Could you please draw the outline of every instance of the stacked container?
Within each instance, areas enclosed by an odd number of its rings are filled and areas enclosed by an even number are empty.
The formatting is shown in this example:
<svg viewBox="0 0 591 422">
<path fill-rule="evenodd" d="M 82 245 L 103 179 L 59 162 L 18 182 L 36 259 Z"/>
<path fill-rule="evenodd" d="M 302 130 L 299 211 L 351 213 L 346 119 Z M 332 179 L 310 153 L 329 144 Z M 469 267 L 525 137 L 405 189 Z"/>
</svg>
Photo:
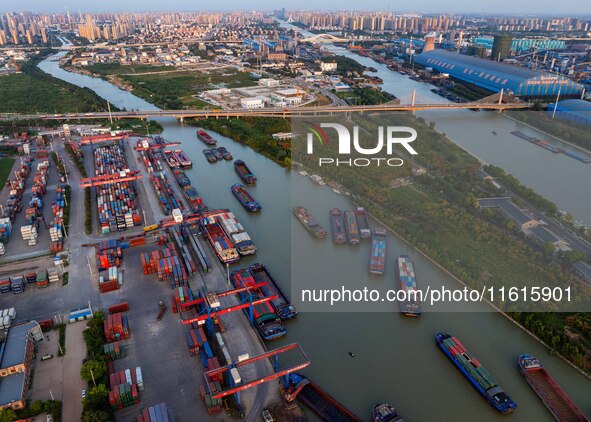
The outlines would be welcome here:
<svg viewBox="0 0 591 422">
<path fill-rule="evenodd" d="M 23 240 L 28 241 L 28 246 L 33 246 L 37 244 L 37 240 L 38 236 L 37 228 L 33 225 L 27 225 L 21 227 L 21 235 Z"/>
<path fill-rule="evenodd" d="M 124 348 L 118 343 L 120 342 L 112 342 L 114 343 L 110 343 L 104 344 L 103 349 L 104 349 L 104 353 L 110 361 L 111 360 L 116 360 L 125 357 L 126 355 Z"/>
<path fill-rule="evenodd" d="M 21 164 L 15 174 L 14 180 L 10 180 L 6 183 L 9 189 L 9 196 L 3 208 L 0 223 L 0 241 L 7 244 L 11 232 L 12 226 L 7 224 L 7 220 L 12 223 L 15 219 L 17 214 L 22 210 L 22 196 L 24 191 L 26 179 L 30 175 L 33 161 L 31 158 L 22 159 Z"/>
<path fill-rule="evenodd" d="M 119 267 L 123 256 L 122 249 L 119 245 L 117 240 L 111 239 L 113 240 L 108 240 L 99 242 L 97 246 L 97 250 L 96 257 L 99 271 L 106 270 L 112 266 Z"/>
<path fill-rule="evenodd" d="M 48 286 L 49 284 L 47 272 L 46 270 L 40 270 L 36 272 L 36 279 L 37 287 L 40 288 L 44 288 Z"/>
<path fill-rule="evenodd" d="M 60 184 L 57 188 L 56 200 L 52 205 L 52 213 L 54 217 L 49 230 L 51 242 L 50 251 L 54 253 L 61 252 L 63 249 L 63 218 L 65 203 L 65 185 Z"/>
<path fill-rule="evenodd" d="M 16 277 L 11 277 L 11 289 L 14 294 L 19 294 L 24 292 L 25 290 L 25 282 L 23 277 L 21 276 L 14 276 Z"/>
<path fill-rule="evenodd" d="M 137 422 L 165 422 L 174 421 L 174 417 L 172 415 L 172 410 L 168 409 L 165 403 L 161 403 L 143 410 L 141 415 L 137 416 Z"/>
<path fill-rule="evenodd" d="M 57 269 L 53 268 L 48 268 L 47 271 L 48 277 L 48 281 L 51 283 L 58 282 L 59 280 L 59 275 Z"/>
<path fill-rule="evenodd" d="M 101 293 L 105 293 L 111 291 L 118 290 L 123 281 L 123 273 L 118 271 L 116 266 L 108 268 L 108 274 L 106 278 L 103 275 L 99 276 L 99 289 Z"/>
<path fill-rule="evenodd" d="M 130 181 L 110 183 L 97 186 L 97 202 L 101 232 L 106 233 L 121 230 L 141 224 L 141 217 L 139 213 L 139 207 L 135 188 Z M 99 147 L 94 151 L 95 171 L 95 175 L 99 176 L 119 174 L 129 172 L 124 156 L 123 145 L 115 144 L 111 146 Z"/>
<path fill-rule="evenodd" d="M 125 339 L 128 339 L 130 335 L 128 322 L 126 316 L 121 313 L 109 314 L 104 322 L 104 330 L 107 343 L 118 341 Z"/>
</svg>

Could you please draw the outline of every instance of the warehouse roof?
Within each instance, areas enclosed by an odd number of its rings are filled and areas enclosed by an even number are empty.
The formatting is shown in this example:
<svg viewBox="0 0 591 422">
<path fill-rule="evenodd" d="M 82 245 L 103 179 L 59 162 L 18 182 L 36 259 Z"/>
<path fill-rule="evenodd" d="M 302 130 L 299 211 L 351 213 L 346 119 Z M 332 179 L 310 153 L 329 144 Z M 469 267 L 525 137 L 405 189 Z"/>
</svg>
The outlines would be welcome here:
<svg viewBox="0 0 591 422">
<path fill-rule="evenodd" d="M 558 101 L 558 109 L 565 111 L 579 111 L 584 112 L 591 113 L 591 102 L 583 100 L 575 99 L 568 100 Z"/>
<path fill-rule="evenodd" d="M 522 225 L 530 222 L 535 220 L 523 211 L 516 205 L 511 201 L 503 201 L 505 202 L 500 202 L 498 206 L 505 212 L 507 216 L 508 216 L 516 222 Z"/>
<path fill-rule="evenodd" d="M 535 227 L 530 230 L 534 236 L 544 243 L 551 243 L 553 244 L 560 241 L 560 239 L 553 233 L 544 227 L 538 226 L 536 227 Z"/>
<path fill-rule="evenodd" d="M 6 341 L 4 344 L 3 352 L 1 358 L 1 368 L 7 368 L 24 363 L 25 357 L 28 334 L 37 324 L 36 322 L 30 322 L 25 324 L 15 325 L 10 328 Z"/>
<path fill-rule="evenodd" d="M 21 400 L 23 395 L 23 391 L 25 387 L 25 380 L 26 372 L 21 372 L 2 377 L 0 379 L 0 406 L 4 406 L 13 402 Z"/>
<path fill-rule="evenodd" d="M 443 73 L 447 73 L 456 78 L 477 84 L 492 91 L 510 90 L 517 93 L 523 88 L 523 94 L 528 95 L 536 94 L 540 87 L 553 87 L 547 94 L 552 94 L 558 85 L 563 86 L 563 94 L 567 93 L 578 92 L 582 89 L 582 85 L 578 84 L 563 76 L 546 72 L 536 71 L 523 67 L 462 54 L 440 49 L 420 53 L 415 59 L 416 63 L 436 70 Z M 528 87 L 522 87 L 527 82 Z M 534 78 L 538 82 L 533 82 Z"/>
</svg>

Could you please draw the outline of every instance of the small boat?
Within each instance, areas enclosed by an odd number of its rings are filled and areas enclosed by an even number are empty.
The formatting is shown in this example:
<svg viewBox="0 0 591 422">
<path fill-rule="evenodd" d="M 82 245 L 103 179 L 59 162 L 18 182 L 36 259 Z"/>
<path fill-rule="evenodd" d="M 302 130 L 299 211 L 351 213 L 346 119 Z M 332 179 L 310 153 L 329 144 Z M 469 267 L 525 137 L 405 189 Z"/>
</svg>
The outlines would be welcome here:
<svg viewBox="0 0 591 422">
<path fill-rule="evenodd" d="M 208 162 L 212 163 L 216 163 L 217 161 L 217 160 L 214 155 L 210 149 L 207 149 L 203 150 L 203 153 Z"/>
<path fill-rule="evenodd" d="M 217 147 L 218 152 L 221 154 L 224 160 L 232 160 L 233 158 L 233 157 L 225 147 L 221 146 L 219 147 Z"/>
<path fill-rule="evenodd" d="M 234 195 L 241 203 L 246 209 L 252 212 L 260 211 L 262 208 L 260 204 L 255 200 L 251 196 L 246 189 L 245 186 L 238 183 L 231 185 L 231 190 Z"/>
<path fill-rule="evenodd" d="M 493 135 L 497 135 L 497 132 L 496 131 L 492 131 L 492 132 Z"/>
<path fill-rule="evenodd" d="M 221 161 L 223 158 L 222 154 L 221 154 L 217 148 L 212 148 L 211 151 L 217 161 Z"/>
<path fill-rule="evenodd" d="M 206 144 L 210 146 L 212 146 L 216 145 L 217 141 L 209 135 L 206 131 L 201 129 L 202 130 L 197 130 L 197 134 L 198 138 Z"/>
<path fill-rule="evenodd" d="M 236 160 L 234 163 L 235 170 L 242 180 L 247 184 L 252 184 L 256 183 L 257 179 L 255 175 L 253 174 L 242 160 Z"/>
<path fill-rule="evenodd" d="M 538 359 L 530 355 L 522 354 L 518 358 L 518 364 L 520 371 L 528 383 L 539 397 L 557 421 L 564 422 L 589 422 L 589 420 L 560 386 L 549 374 Z"/>
<path fill-rule="evenodd" d="M 374 422 L 403 422 L 403 420 L 398 414 L 398 413 L 394 407 L 388 404 L 383 403 L 375 405 L 372 411 L 372 418 Z"/>
</svg>

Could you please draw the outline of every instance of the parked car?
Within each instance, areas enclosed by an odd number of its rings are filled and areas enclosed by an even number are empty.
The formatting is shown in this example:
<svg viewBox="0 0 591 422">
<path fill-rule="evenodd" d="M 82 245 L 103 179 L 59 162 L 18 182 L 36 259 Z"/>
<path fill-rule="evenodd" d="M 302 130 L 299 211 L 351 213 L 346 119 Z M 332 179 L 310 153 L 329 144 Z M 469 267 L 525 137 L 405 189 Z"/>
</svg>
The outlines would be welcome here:
<svg viewBox="0 0 591 422">
<path fill-rule="evenodd" d="M 41 361 L 49 360 L 49 359 L 53 358 L 53 355 L 51 354 L 47 354 L 41 357 Z"/>
</svg>

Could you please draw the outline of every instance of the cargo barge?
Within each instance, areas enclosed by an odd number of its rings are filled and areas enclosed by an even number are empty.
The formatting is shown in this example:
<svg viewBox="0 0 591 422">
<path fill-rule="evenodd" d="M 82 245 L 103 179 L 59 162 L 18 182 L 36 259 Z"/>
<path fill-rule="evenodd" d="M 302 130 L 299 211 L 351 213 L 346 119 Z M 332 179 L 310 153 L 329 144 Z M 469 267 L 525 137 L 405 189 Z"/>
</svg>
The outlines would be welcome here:
<svg viewBox="0 0 591 422">
<path fill-rule="evenodd" d="M 513 411 L 517 405 L 504 391 L 497 383 L 490 373 L 482 366 L 478 360 L 470 355 L 467 350 L 458 339 L 445 333 L 438 333 L 435 338 L 438 346 L 450 360 L 454 363 L 456 367 L 489 404 L 502 414 L 507 414 Z"/>
<path fill-rule="evenodd" d="M 221 146 L 217 148 L 217 151 L 221 154 L 223 159 L 228 161 L 233 159 L 233 157 L 231 154 L 225 147 Z"/>
<path fill-rule="evenodd" d="M 216 215 L 215 217 L 228 237 L 232 240 L 236 248 L 240 255 L 252 255 L 256 253 L 257 249 L 249 235 L 238 221 L 234 214 L 227 210 L 226 211 Z"/>
<path fill-rule="evenodd" d="M 326 235 L 326 231 L 314 218 L 305 207 L 301 206 L 295 206 L 293 209 L 294 214 L 301 224 L 315 237 L 320 238 L 324 238 Z"/>
<path fill-rule="evenodd" d="M 191 181 L 186 175 L 183 170 L 178 169 L 172 171 L 176 181 L 180 188 L 183 195 L 189 204 L 192 212 L 198 212 L 201 210 L 207 210 L 207 208 L 203 205 L 203 201 L 201 197 L 196 188 L 191 185 Z"/>
<path fill-rule="evenodd" d="M 350 245 L 358 245 L 360 241 L 359 231 L 358 229 L 356 217 L 354 212 L 350 210 L 346 210 L 344 213 L 345 230 L 347 241 Z"/>
<path fill-rule="evenodd" d="M 225 264 L 230 264 L 238 262 L 240 258 L 240 256 L 236 248 L 224 231 L 214 216 L 210 216 L 202 219 L 206 237 L 211 245 L 216 255 L 221 262 Z"/>
<path fill-rule="evenodd" d="M 291 373 L 289 376 L 289 386 L 286 393 L 286 399 L 289 403 L 296 398 L 305 404 L 326 422 L 361 422 L 361 420 L 344 406 L 317 385 L 305 377 L 297 373 Z"/>
<path fill-rule="evenodd" d="M 394 407 L 388 404 L 382 403 L 384 404 L 379 404 L 375 405 L 372 411 L 372 420 L 375 422 L 404 422 Z"/>
<path fill-rule="evenodd" d="M 591 157 L 580 154 L 571 150 L 561 148 L 551 144 L 547 141 L 532 137 L 521 132 L 517 131 L 513 131 L 510 133 L 531 143 L 539 146 L 554 153 L 562 153 L 568 156 L 584 163 L 591 163 Z"/>
<path fill-rule="evenodd" d="M 218 149 L 219 148 L 212 148 L 211 151 L 213 155 L 216 160 L 216 161 L 220 161 L 224 158 L 223 157 L 221 153 Z"/>
<path fill-rule="evenodd" d="M 202 151 L 205 157 L 209 163 L 216 163 L 217 161 L 217 160 L 214 155 L 210 149 L 206 149 Z"/>
<path fill-rule="evenodd" d="M 236 160 L 234 163 L 235 170 L 242 180 L 247 184 L 252 184 L 256 183 L 257 179 L 242 160 Z"/>
<path fill-rule="evenodd" d="M 277 295 L 277 299 L 272 300 L 271 304 L 279 317 L 283 321 L 294 318 L 296 317 L 298 312 L 293 306 L 281 288 L 277 284 L 266 268 L 263 264 L 258 263 L 250 266 L 249 270 L 257 283 L 264 282 L 268 283 L 260 288 L 265 296 L 270 297 Z"/>
<path fill-rule="evenodd" d="M 269 302 L 263 302 L 252 306 L 253 310 L 252 314 L 253 322 L 259 333 L 264 340 L 272 340 L 281 337 L 286 334 L 286 330 L 281 320 L 275 312 Z M 237 289 L 254 285 L 255 281 L 250 272 L 246 269 L 240 269 L 232 272 L 230 277 L 233 287 Z M 265 296 L 259 287 L 239 293 L 240 299 L 242 303 L 249 303 L 264 298 Z M 244 308 L 244 313 L 250 318 L 251 316 L 249 308 Z"/>
<path fill-rule="evenodd" d="M 407 255 L 402 255 L 397 259 L 396 274 L 400 285 L 400 289 L 406 293 L 406 299 L 400 302 L 400 308 L 403 315 L 416 317 L 421 315 L 421 306 L 416 277 L 412 260 Z"/>
<path fill-rule="evenodd" d="M 369 224 L 367 213 L 363 207 L 356 207 L 355 213 L 359 234 L 361 239 L 368 239 L 372 237 L 372 233 Z"/>
<path fill-rule="evenodd" d="M 557 421 L 564 422 L 589 422 L 589 420 L 554 379 L 550 376 L 539 360 L 531 355 L 521 354 L 517 360 L 520 371 L 528 383 L 539 397 Z"/>
<path fill-rule="evenodd" d="M 342 211 L 338 208 L 332 208 L 330 211 L 330 217 L 331 231 L 333 242 L 337 244 L 341 244 L 346 243 L 347 239 L 344 226 L 345 226 Z"/>
<path fill-rule="evenodd" d="M 262 208 L 260 204 L 255 200 L 251 196 L 243 185 L 236 183 L 231 186 L 231 190 L 234 195 L 247 210 L 253 212 L 260 211 Z"/>
<path fill-rule="evenodd" d="M 168 165 L 171 169 L 179 168 L 180 164 L 177 159 L 173 151 L 167 150 L 166 149 L 163 153 L 166 161 Z"/>
<path fill-rule="evenodd" d="M 371 248 L 369 262 L 369 273 L 373 275 L 383 275 L 384 273 L 386 260 L 387 248 L 387 233 L 385 229 L 381 228 L 374 228 L 374 234 L 372 238 Z"/>
<path fill-rule="evenodd" d="M 192 163 L 190 159 L 188 157 L 183 150 L 177 149 L 175 150 L 174 151 L 174 155 L 180 166 L 180 167 L 184 168 L 188 168 L 192 167 Z"/>
<path fill-rule="evenodd" d="M 216 145 L 217 141 L 209 135 L 206 131 L 201 129 L 202 130 L 197 130 L 197 137 L 203 142 L 207 145 L 212 146 Z"/>
</svg>

